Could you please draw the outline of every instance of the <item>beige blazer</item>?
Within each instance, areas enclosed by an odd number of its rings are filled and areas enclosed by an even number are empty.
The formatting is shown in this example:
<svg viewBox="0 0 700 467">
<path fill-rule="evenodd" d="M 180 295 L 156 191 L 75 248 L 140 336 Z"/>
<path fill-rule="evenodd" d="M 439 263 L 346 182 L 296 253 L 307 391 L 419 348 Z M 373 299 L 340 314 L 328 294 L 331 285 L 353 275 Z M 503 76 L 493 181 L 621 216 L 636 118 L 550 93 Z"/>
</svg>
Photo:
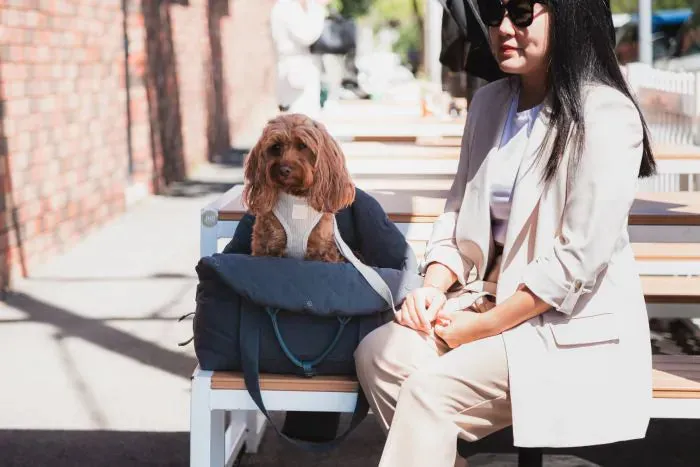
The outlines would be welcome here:
<svg viewBox="0 0 700 467">
<path fill-rule="evenodd" d="M 572 154 L 567 152 L 554 181 L 545 188 L 540 179 L 548 154 L 541 158 L 535 157 L 546 131 L 552 107 L 546 102 L 535 123 L 516 178 L 496 296 L 498 304 L 512 295 L 522 283 L 553 307 L 548 311 L 504 333 L 508 361 L 515 445 L 520 446 L 560 447 L 598 444 L 645 437 L 650 415 L 651 391 L 651 360 L 649 326 L 644 298 L 627 230 L 628 215 L 635 196 L 642 153 L 642 124 L 634 104 L 616 89 L 592 84 L 584 92 L 585 146 L 576 172 L 570 162 Z M 455 272 L 461 285 L 481 279 L 493 256 L 489 201 L 489 174 L 499 168 L 492 163 L 507 115 L 508 104 L 516 85 L 511 78 L 485 85 L 473 99 L 464 133 L 458 170 L 443 213 L 435 223 L 422 269 L 432 262 L 441 262 Z"/>
</svg>

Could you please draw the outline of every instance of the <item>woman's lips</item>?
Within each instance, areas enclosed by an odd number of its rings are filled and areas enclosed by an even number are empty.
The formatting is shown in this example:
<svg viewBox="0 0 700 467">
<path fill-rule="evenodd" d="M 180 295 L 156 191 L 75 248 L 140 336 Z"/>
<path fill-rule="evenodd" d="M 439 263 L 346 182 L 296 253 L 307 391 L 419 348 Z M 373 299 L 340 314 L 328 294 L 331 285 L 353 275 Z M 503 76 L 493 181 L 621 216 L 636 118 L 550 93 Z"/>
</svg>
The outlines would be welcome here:
<svg viewBox="0 0 700 467">
<path fill-rule="evenodd" d="M 516 47 L 508 46 L 504 45 L 500 47 L 500 51 L 503 53 L 512 52 L 517 52 L 519 49 Z"/>
</svg>

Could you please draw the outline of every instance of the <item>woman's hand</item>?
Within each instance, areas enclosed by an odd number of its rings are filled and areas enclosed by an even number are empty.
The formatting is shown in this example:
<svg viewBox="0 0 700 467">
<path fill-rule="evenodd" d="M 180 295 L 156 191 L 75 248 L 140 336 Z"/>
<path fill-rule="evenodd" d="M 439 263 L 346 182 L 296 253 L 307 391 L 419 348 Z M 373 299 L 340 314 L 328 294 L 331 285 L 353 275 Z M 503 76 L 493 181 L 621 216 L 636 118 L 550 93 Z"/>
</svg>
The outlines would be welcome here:
<svg viewBox="0 0 700 467">
<path fill-rule="evenodd" d="M 436 316 L 435 330 L 435 334 L 443 340 L 452 349 L 467 343 L 496 334 L 492 330 L 489 313 L 478 313 L 468 309 L 466 310 L 442 311 Z"/>
<path fill-rule="evenodd" d="M 429 286 L 419 288 L 412 291 L 406 296 L 401 308 L 395 315 L 396 321 L 400 324 L 419 331 L 429 332 L 432 327 L 432 323 L 446 301 L 445 293 L 435 287 Z"/>
</svg>

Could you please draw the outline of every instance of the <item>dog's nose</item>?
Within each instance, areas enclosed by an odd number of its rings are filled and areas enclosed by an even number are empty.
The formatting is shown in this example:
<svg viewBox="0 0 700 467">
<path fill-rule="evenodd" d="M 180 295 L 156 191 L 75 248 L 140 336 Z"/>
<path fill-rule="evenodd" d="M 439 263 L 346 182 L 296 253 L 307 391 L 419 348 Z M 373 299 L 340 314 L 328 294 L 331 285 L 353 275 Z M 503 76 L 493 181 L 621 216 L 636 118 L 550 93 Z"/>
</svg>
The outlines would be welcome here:
<svg viewBox="0 0 700 467">
<path fill-rule="evenodd" d="M 292 172 L 292 168 L 289 166 L 285 165 L 281 165 L 279 169 L 280 175 L 284 177 L 288 177 Z"/>
</svg>

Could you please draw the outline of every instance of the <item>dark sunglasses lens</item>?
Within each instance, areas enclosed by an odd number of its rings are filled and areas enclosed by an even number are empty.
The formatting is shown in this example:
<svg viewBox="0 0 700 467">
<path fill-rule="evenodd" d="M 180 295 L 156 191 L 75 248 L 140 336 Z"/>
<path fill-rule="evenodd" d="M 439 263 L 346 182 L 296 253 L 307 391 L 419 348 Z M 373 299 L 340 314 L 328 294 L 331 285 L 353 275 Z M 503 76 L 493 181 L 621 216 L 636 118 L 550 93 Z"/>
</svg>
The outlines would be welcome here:
<svg viewBox="0 0 700 467">
<path fill-rule="evenodd" d="M 498 27 L 505 15 L 505 9 L 499 0 L 480 0 L 479 3 L 481 16 L 485 24 L 492 27 Z"/>
<path fill-rule="evenodd" d="M 533 20 L 533 4 L 532 0 L 510 0 L 508 4 L 508 10 L 511 20 L 516 27 L 526 27 L 531 25 Z"/>
</svg>

